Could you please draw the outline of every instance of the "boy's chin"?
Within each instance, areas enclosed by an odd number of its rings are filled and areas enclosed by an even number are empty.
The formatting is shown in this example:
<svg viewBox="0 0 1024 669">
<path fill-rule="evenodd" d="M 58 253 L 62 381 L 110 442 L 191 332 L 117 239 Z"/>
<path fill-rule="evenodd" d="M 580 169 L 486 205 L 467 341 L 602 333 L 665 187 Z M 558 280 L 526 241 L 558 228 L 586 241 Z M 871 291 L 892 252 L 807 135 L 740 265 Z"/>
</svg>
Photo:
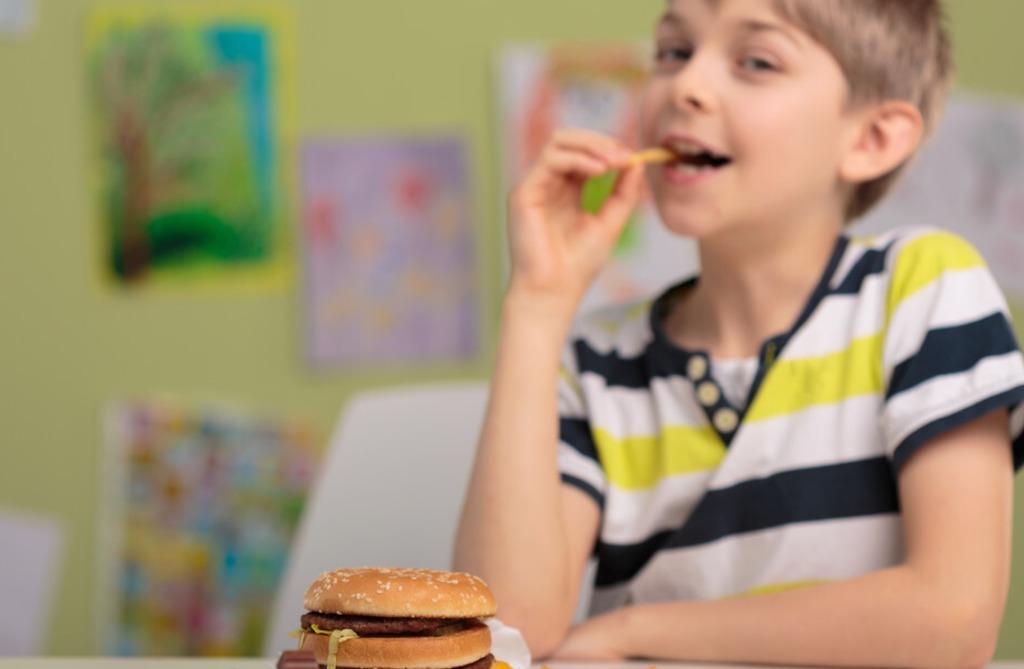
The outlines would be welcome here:
<svg viewBox="0 0 1024 669">
<path fill-rule="evenodd" d="M 662 226 L 670 233 L 677 236 L 691 238 L 697 241 L 701 241 L 712 237 L 723 232 L 725 226 L 709 217 L 692 214 L 682 214 L 674 215 L 670 213 L 661 215 Z"/>
</svg>

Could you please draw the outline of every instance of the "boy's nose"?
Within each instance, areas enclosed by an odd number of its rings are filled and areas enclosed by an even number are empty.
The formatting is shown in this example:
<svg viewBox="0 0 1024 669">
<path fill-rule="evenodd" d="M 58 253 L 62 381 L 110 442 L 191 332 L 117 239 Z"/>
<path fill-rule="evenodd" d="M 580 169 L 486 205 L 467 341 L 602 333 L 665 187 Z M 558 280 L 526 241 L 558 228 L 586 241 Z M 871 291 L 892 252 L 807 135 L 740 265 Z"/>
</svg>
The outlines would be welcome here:
<svg viewBox="0 0 1024 669">
<path fill-rule="evenodd" d="M 707 111 L 712 108 L 713 95 L 706 63 L 694 56 L 690 61 L 676 73 L 673 82 L 673 98 L 676 106 L 681 110 L 700 111 Z"/>
<path fill-rule="evenodd" d="M 679 96 L 679 102 L 681 107 L 686 108 L 691 108 L 695 110 L 704 110 L 705 105 L 701 97 L 693 93 L 688 93 Z"/>
</svg>

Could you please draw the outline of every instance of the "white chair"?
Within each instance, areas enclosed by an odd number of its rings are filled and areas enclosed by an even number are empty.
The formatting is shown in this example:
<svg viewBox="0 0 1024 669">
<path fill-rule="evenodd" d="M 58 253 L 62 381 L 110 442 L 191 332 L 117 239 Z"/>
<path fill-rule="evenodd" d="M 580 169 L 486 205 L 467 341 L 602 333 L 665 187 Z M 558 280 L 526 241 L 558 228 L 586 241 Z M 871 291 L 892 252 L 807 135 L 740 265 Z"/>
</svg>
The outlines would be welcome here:
<svg viewBox="0 0 1024 669">
<path fill-rule="evenodd" d="M 353 398 L 338 422 L 296 534 L 290 559 L 276 598 L 263 649 L 268 657 L 295 646 L 289 634 L 299 626 L 304 590 L 324 570 L 372 565 L 450 569 L 455 530 L 470 472 L 487 399 L 487 385 L 481 382 L 413 386 L 365 393 Z"/>
</svg>

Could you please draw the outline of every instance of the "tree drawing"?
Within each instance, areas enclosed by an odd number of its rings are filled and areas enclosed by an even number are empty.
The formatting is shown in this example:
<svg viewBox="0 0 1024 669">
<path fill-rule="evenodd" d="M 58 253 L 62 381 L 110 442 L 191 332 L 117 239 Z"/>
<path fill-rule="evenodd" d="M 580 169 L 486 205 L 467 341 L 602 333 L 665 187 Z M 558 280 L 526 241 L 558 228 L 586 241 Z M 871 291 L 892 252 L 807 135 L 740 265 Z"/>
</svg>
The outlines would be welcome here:
<svg viewBox="0 0 1024 669">
<path fill-rule="evenodd" d="M 128 285 L 141 281 L 154 268 L 209 261 L 232 262 L 266 252 L 267 208 L 266 185 L 259 183 L 259 157 L 253 149 L 252 100 L 246 98 L 248 73 L 245 62 L 224 57 L 226 45 L 240 44 L 240 38 L 263 38 L 257 33 L 222 28 L 198 30 L 161 21 L 109 31 L 92 55 L 91 89 L 102 148 L 103 208 L 109 241 L 108 262 L 113 274 Z M 216 58 L 210 57 L 211 46 L 220 48 Z M 262 48 L 262 42 L 248 42 Z"/>
</svg>

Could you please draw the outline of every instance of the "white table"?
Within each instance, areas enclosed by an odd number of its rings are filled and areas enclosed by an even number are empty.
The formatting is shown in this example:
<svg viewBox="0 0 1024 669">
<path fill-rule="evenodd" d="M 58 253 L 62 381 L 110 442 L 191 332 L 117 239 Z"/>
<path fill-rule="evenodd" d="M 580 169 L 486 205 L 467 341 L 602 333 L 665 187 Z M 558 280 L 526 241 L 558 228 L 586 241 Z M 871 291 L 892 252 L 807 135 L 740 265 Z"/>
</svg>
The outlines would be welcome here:
<svg viewBox="0 0 1024 669">
<path fill-rule="evenodd" d="M 258 658 L 227 659 L 197 658 L 116 658 L 34 657 L 30 658 L 0 658 L 0 669 L 275 669 L 276 659 Z M 550 669 L 649 669 L 654 666 L 660 669 L 774 669 L 763 665 L 756 667 L 745 665 L 699 664 L 668 662 L 636 661 L 619 663 L 574 663 L 560 662 L 547 664 Z M 987 669 L 1024 669 L 1024 661 L 1011 662 L 996 662 L 989 664 Z"/>
</svg>

